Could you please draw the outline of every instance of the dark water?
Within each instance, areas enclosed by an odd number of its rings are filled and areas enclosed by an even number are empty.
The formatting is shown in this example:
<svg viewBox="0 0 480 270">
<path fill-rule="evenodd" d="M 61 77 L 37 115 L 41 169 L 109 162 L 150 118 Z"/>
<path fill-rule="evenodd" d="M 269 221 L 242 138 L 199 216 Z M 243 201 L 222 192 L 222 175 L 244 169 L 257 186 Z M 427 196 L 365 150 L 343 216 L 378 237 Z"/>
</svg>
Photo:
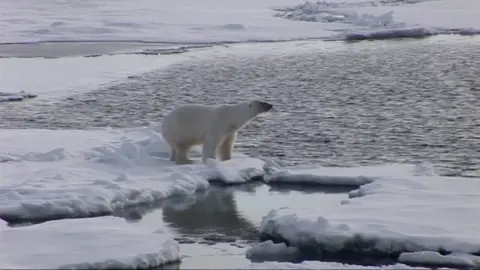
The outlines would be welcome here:
<svg viewBox="0 0 480 270">
<path fill-rule="evenodd" d="M 252 262 L 244 255 L 250 246 L 258 243 L 258 230 L 262 217 L 268 214 L 270 210 L 285 207 L 291 208 L 304 217 L 316 218 L 320 212 L 334 211 L 347 196 L 347 192 L 355 188 L 349 187 L 304 187 L 296 185 L 279 185 L 269 186 L 258 183 L 232 187 L 212 187 L 206 191 L 195 196 L 169 199 L 157 205 L 139 208 L 135 207 L 115 214 L 131 222 L 133 226 L 139 226 L 154 231 L 160 229 L 177 236 L 176 240 L 180 243 L 181 252 L 184 257 L 179 265 L 171 267 L 179 267 L 183 269 L 196 269 L 200 268 L 217 269 L 227 269 L 246 267 Z"/>
<path fill-rule="evenodd" d="M 433 162 L 445 175 L 480 176 L 480 38 L 437 37 L 423 40 L 395 40 L 357 43 L 325 42 L 298 44 L 287 52 L 273 49 L 262 53 L 224 53 L 175 65 L 165 71 L 152 72 L 123 80 L 106 88 L 98 89 L 83 96 L 74 96 L 49 105 L 7 104 L 0 108 L 3 128 L 77 128 L 111 126 L 116 127 L 131 127 L 161 121 L 162 116 L 176 106 L 191 103 L 220 104 L 259 97 L 275 104 L 276 112 L 255 120 L 239 133 L 237 150 L 252 156 L 277 158 L 291 164 L 315 163 L 325 165 L 343 166 L 424 161 Z"/>
</svg>

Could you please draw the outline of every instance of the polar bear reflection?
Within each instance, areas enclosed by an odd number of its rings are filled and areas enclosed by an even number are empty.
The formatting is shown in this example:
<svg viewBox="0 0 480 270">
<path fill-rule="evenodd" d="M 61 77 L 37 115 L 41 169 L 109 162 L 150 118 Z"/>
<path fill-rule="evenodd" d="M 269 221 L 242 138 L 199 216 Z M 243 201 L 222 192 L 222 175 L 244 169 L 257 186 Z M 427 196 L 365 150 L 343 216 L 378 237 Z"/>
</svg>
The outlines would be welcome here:
<svg viewBox="0 0 480 270">
<path fill-rule="evenodd" d="M 204 236 L 210 233 L 220 234 L 245 239 L 256 239 L 257 235 L 257 230 L 253 224 L 238 212 L 236 203 L 233 192 L 239 192 L 239 187 L 232 189 L 227 188 L 211 187 L 204 196 L 199 196 L 196 202 L 181 209 L 176 209 L 173 207 L 164 207 L 163 212 L 163 218 L 165 222 L 169 223 L 173 228 L 177 229 L 179 234 L 186 235 Z M 245 186 L 240 188 L 244 190 L 250 187 Z"/>
</svg>

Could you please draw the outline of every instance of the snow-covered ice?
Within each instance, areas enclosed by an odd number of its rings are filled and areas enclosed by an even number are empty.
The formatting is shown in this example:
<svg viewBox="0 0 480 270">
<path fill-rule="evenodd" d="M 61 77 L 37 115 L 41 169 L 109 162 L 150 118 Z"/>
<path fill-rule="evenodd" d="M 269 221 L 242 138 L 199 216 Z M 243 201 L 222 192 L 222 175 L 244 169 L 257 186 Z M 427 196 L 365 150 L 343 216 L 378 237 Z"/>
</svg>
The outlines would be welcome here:
<svg viewBox="0 0 480 270">
<path fill-rule="evenodd" d="M 84 217 L 108 214 L 125 207 L 150 203 L 176 195 L 188 195 L 207 188 L 211 179 L 227 183 L 244 182 L 250 180 L 252 176 L 262 177 L 264 162 L 237 153 L 231 161 L 219 162 L 212 166 L 197 164 L 178 166 L 169 161 L 169 150 L 159 133 L 152 127 L 124 130 L 99 129 L 95 130 L 0 130 L 0 218 L 7 220 L 42 220 L 55 218 Z"/>
<path fill-rule="evenodd" d="M 319 212 L 316 220 L 299 216 L 287 209 L 272 210 L 262 221 L 261 232 L 264 237 L 283 240 L 300 249 L 315 248 L 330 252 L 354 252 L 366 255 L 388 255 L 397 256 L 405 252 L 415 252 L 426 251 L 480 254 L 480 232 L 478 228 L 480 212 L 480 179 L 433 176 L 405 176 L 403 177 L 388 177 L 380 178 L 350 193 L 351 198 L 343 202 L 341 206 L 331 211 Z M 415 260 L 421 260 L 422 256 L 415 256 Z M 430 257 L 425 257 L 425 262 L 431 261 Z"/>
<path fill-rule="evenodd" d="M 0 252 L 0 268 L 5 269 L 122 269 L 154 268 L 169 263 L 179 261 L 181 257 L 178 243 L 167 235 L 146 230 L 139 230 L 120 218 L 114 217 L 97 217 L 99 218 L 76 219 L 52 221 L 25 227 L 8 227 L 4 221 L 0 220 L 1 231 Z"/>
<path fill-rule="evenodd" d="M 264 0 L 260 1 L 208 0 L 203 1 L 189 0 L 168 1 L 140 0 L 133 2 L 126 0 L 85 1 L 57 0 L 40 1 L 33 0 L 2 0 L 0 4 L 0 43 L 51 41 L 96 40 L 131 40 L 183 43 L 196 43 L 262 41 L 271 41 L 314 38 L 383 37 L 388 33 L 393 37 L 397 36 L 442 33 L 479 33 L 480 21 L 478 14 L 480 3 L 476 0 L 398 1 L 372 0 L 337 0 L 310 2 L 301 0 Z"/>
</svg>

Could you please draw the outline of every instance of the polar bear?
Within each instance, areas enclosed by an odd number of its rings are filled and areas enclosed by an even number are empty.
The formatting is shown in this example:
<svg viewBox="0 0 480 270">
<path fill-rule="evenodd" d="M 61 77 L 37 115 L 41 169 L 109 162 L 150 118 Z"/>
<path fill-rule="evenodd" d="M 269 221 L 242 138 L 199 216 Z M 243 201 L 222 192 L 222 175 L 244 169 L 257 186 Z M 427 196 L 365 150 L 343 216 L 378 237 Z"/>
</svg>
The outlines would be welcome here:
<svg viewBox="0 0 480 270">
<path fill-rule="evenodd" d="M 191 147 L 197 145 L 202 145 L 202 160 L 205 164 L 208 158 L 216 159 L 217 149 L 222 161 L 231 159 L 232 152 L 238 130 L 245 126 L 248 122 L 261 113 L 267 112 L 272 109 L 273 105 L 259 100 L 250 100 L 252 101 L 243 102 L 232 105 L 222 105 L 217 107 L 200 105 L 195 104 L 182 106 L 171 111 L 164 118 L 161 131 L 164 139 L 171 148 L 171 160 L 178 164 L 190 164 L 194 162 L 188 159 L 188 152 Z"/>
</svg>

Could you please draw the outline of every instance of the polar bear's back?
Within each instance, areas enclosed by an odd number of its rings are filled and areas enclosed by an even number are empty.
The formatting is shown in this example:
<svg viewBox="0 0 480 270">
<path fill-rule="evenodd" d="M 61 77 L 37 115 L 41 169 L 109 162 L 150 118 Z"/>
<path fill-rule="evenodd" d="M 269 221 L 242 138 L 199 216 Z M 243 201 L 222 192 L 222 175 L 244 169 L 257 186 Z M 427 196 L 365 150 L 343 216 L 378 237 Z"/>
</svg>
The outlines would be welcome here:
<svg viewBox="0 0 480 270">
<path fill-rule="evenodd" d="M 162 125 L 162 133 L 164 138 L 168 141 L 174 142 L 175 141 L 190 142 L 190 144 L 201 144 L 206 131 L 210 128 L 210 123 L 214 117 L 212 117 L 216 108 L 209 106 L 192 104 L 179 107 L 173 110 L 165 116 Z"/>
</svg>

